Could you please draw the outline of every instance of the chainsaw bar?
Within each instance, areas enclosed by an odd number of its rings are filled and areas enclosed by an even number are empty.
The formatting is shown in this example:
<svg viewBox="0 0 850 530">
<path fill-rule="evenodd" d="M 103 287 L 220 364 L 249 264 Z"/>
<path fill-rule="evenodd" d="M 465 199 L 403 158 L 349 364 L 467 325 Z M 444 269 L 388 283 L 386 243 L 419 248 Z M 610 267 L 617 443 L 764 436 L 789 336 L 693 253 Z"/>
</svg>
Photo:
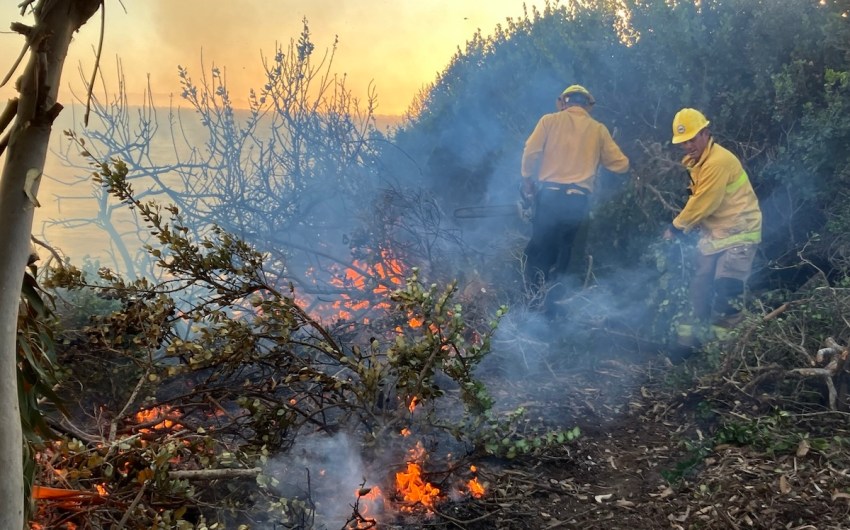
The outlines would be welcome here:
<svg viewBox="0 0 850 530">
<path fill-rule="evenodd" d="M 520 216 L 520 210 L 517 204 L 504 204 L 500 205 L 477 206 L 457 208 L 454 212 L 454 217 L 459 219 L 474 218 L 497 217 Z"/>
</svg>

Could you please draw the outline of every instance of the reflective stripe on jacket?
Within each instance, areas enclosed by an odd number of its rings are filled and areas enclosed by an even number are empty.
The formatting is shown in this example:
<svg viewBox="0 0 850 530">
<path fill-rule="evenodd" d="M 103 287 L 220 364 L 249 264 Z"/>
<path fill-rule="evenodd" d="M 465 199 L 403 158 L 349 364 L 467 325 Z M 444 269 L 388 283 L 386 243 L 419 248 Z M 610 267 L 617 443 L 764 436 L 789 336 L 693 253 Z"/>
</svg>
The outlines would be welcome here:
<svg viewBox="0 0 850 530">
<path fill-rule="evenodd" d="M 685 231 L 698 227 L 702 233 L 699 244 L 700 251 L 704 254 L 710 254 L 742 244 L 755 244 L 761 241 L 762 214 L 755 194 L 747 174 L 737 157 L 711 139 L 698 161 L 686 156 L 683 161 L 691 176 L 691 196 L 683 209 L 673 221 L 674 226 Z"/>
<path fill-rule="evenodd" d="M 575 184 L 592 193 L 598 167 L 600 164 L 612 172 L 623 173 L 629 170 L 629 160 L 614 141 L 606 126 L 592 118 L 584 108 L 577 106 L 572 106 L 562 111 L 545 115 L 539 120 L 534 130 L 526 141 L 522 159 L 522 177 L 527 178 L 535 177 L 542 183 Z"/>
</svg>

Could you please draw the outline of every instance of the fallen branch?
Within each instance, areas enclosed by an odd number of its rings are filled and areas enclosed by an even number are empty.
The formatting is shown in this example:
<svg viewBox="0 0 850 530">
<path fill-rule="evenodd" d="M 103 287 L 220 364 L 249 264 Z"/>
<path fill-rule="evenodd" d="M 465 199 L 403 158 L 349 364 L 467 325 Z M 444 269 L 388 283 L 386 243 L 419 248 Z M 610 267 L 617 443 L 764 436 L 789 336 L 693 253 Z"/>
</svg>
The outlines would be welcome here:
<svg viewBox="0 0 850 530">
<path fill-rule="evenodd" d="M 830 358 L 835 359 L 843 354 L 846 359 L 847 352 L 847 348 L 843 347 L 836 342 L 832 337 L 828 337 L 825 341 L 826 347 L 819 350 L 816 355 L 816 362 L 821 363 Z"/>
<path fill-rule="evenodd" d="M 126 524 L 134 510 L 141 500 L 146 490 L 149 483 L 147 480 L 142 485 L 134 499 L 131 504 L 126 510 L 124 514 L 117 527 L 117 530 L 123 530 Z"/>
<path fill-rule="evenodd" d="M 835 386 L 832 378 L 833 374 L 831 370 L 824 368 L 799 368 L 797 369 L 793 369 L 787 372 L 788 374 L 797 375 L 804 377 L 822 377 L 824 380 L 828 390 L 829 410 L 837 410 L 836 398 L 837 394 Z"/>
<path fill-rule="evenodd" d="M 845 367 L 850 354 L 848 347 L 842 346 L 831 337 L 824 340 L 826 348 L 820 348 L 810 363 L 814 366 L 789 369 L 776 365 L 765 366 L 760 368 L 761 373 L 748 382 L 741 390 L 746 394 L 752 396 L 755 389 L 768 381 L 787 377 L 822 378 L 827 388 L 829 409 L 834 412 L 844 405 L 848 384 L 848 373 Z M 817 363 L 823 365 L 818 367 Z"/>
<path fill-rule="evenodd" d="M 827 365 L 821 368 L 799 368 L 788 371 L 789 374 L 805 377 L 819 377 L 823 378 L 828 390 L 828 400 L 830 410 L 834 411 L 838 410 L 839 403 L 843 403 L 846 390 L 846 375 L 845 366 L 849 355 L 848 347 L 839 345 L 831 336 L 825 340 L 826 347 L 818 350 L 814 360 L 818 363 L 829 361 Z M 837 382 L 839 390 L 835 389 Z M 842 396 L 839 401 L 839 394 Z"/>
<path fill-rule="evenodd" d="M 792 302 L 786 302 L 781 305 L 763 317 L 763 321 L 769 321 L 774 319 L 786 311 L 792 306 Z"/>
<path fill-rule="evenodd" d="M 234 469 L 224 468 L 222 469 L 179 470 L 169 471 L 168 476 L 173 479 L 202 480 L 214 480 L 236 478 L 250 478 L 258 476 L 262 472 L 262 468 Z"/>
</svg>

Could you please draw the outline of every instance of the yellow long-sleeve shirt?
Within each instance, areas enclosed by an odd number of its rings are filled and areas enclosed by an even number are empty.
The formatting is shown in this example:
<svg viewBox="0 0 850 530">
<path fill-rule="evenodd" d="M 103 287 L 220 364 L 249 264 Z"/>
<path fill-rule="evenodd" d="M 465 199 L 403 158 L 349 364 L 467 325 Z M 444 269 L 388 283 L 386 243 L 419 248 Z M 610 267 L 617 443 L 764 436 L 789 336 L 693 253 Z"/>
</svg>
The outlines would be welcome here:
<svg viewBox="0 0 850 530">
<path fill-rule="evenodd" d="M 698 248 L 705 254 L 711 254 L 740 244 L 761 242 L 762 216 L 758 201 L 748 177 L 738 158 L 728 150 L 710 140 L 698 161 L 686 155 L 682 162 L 690 173 L 692 193 L 684 208 L 673 221 L 674 226 L 685 231 L 698 227 L 702 233 Z"/>
<path fill-rule="evenodd" d="M 521 170 L 524 178 L 536 177 L 538 181 L 565 184 L 575 184 L 592 193 L 599 164 L 616 173 L 625 173 L 629 168 L 629 160 L 614 141 L 607 128 L 601 123 L 593 119 L 583 107 L 572 106 L 562 111 L 545 115 L 539 121 L 526 142 L 523 154 Z"/>
</svg>

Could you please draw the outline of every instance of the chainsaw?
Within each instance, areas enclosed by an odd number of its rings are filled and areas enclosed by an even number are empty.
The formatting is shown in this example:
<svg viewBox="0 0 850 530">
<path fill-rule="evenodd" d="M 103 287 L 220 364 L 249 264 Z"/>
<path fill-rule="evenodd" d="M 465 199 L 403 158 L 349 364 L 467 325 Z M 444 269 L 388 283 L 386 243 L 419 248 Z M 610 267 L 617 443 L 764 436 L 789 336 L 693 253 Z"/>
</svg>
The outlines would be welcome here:
<svg viewBox="0 0 850 530">
<path fill-rule="evenodd" d="M 460 219 L 499 217 L 510 217 L 517 216 L 525 222 L 529 222 L 532 220 L 534 211 L 534 201 L 533 197 L 525 194 L 521 194 L 521 199 L 513 204 L 509 204 L 487 205 L 464 207 L 459 208 L 454 211 L 454 217 Z"/>
</svg>

